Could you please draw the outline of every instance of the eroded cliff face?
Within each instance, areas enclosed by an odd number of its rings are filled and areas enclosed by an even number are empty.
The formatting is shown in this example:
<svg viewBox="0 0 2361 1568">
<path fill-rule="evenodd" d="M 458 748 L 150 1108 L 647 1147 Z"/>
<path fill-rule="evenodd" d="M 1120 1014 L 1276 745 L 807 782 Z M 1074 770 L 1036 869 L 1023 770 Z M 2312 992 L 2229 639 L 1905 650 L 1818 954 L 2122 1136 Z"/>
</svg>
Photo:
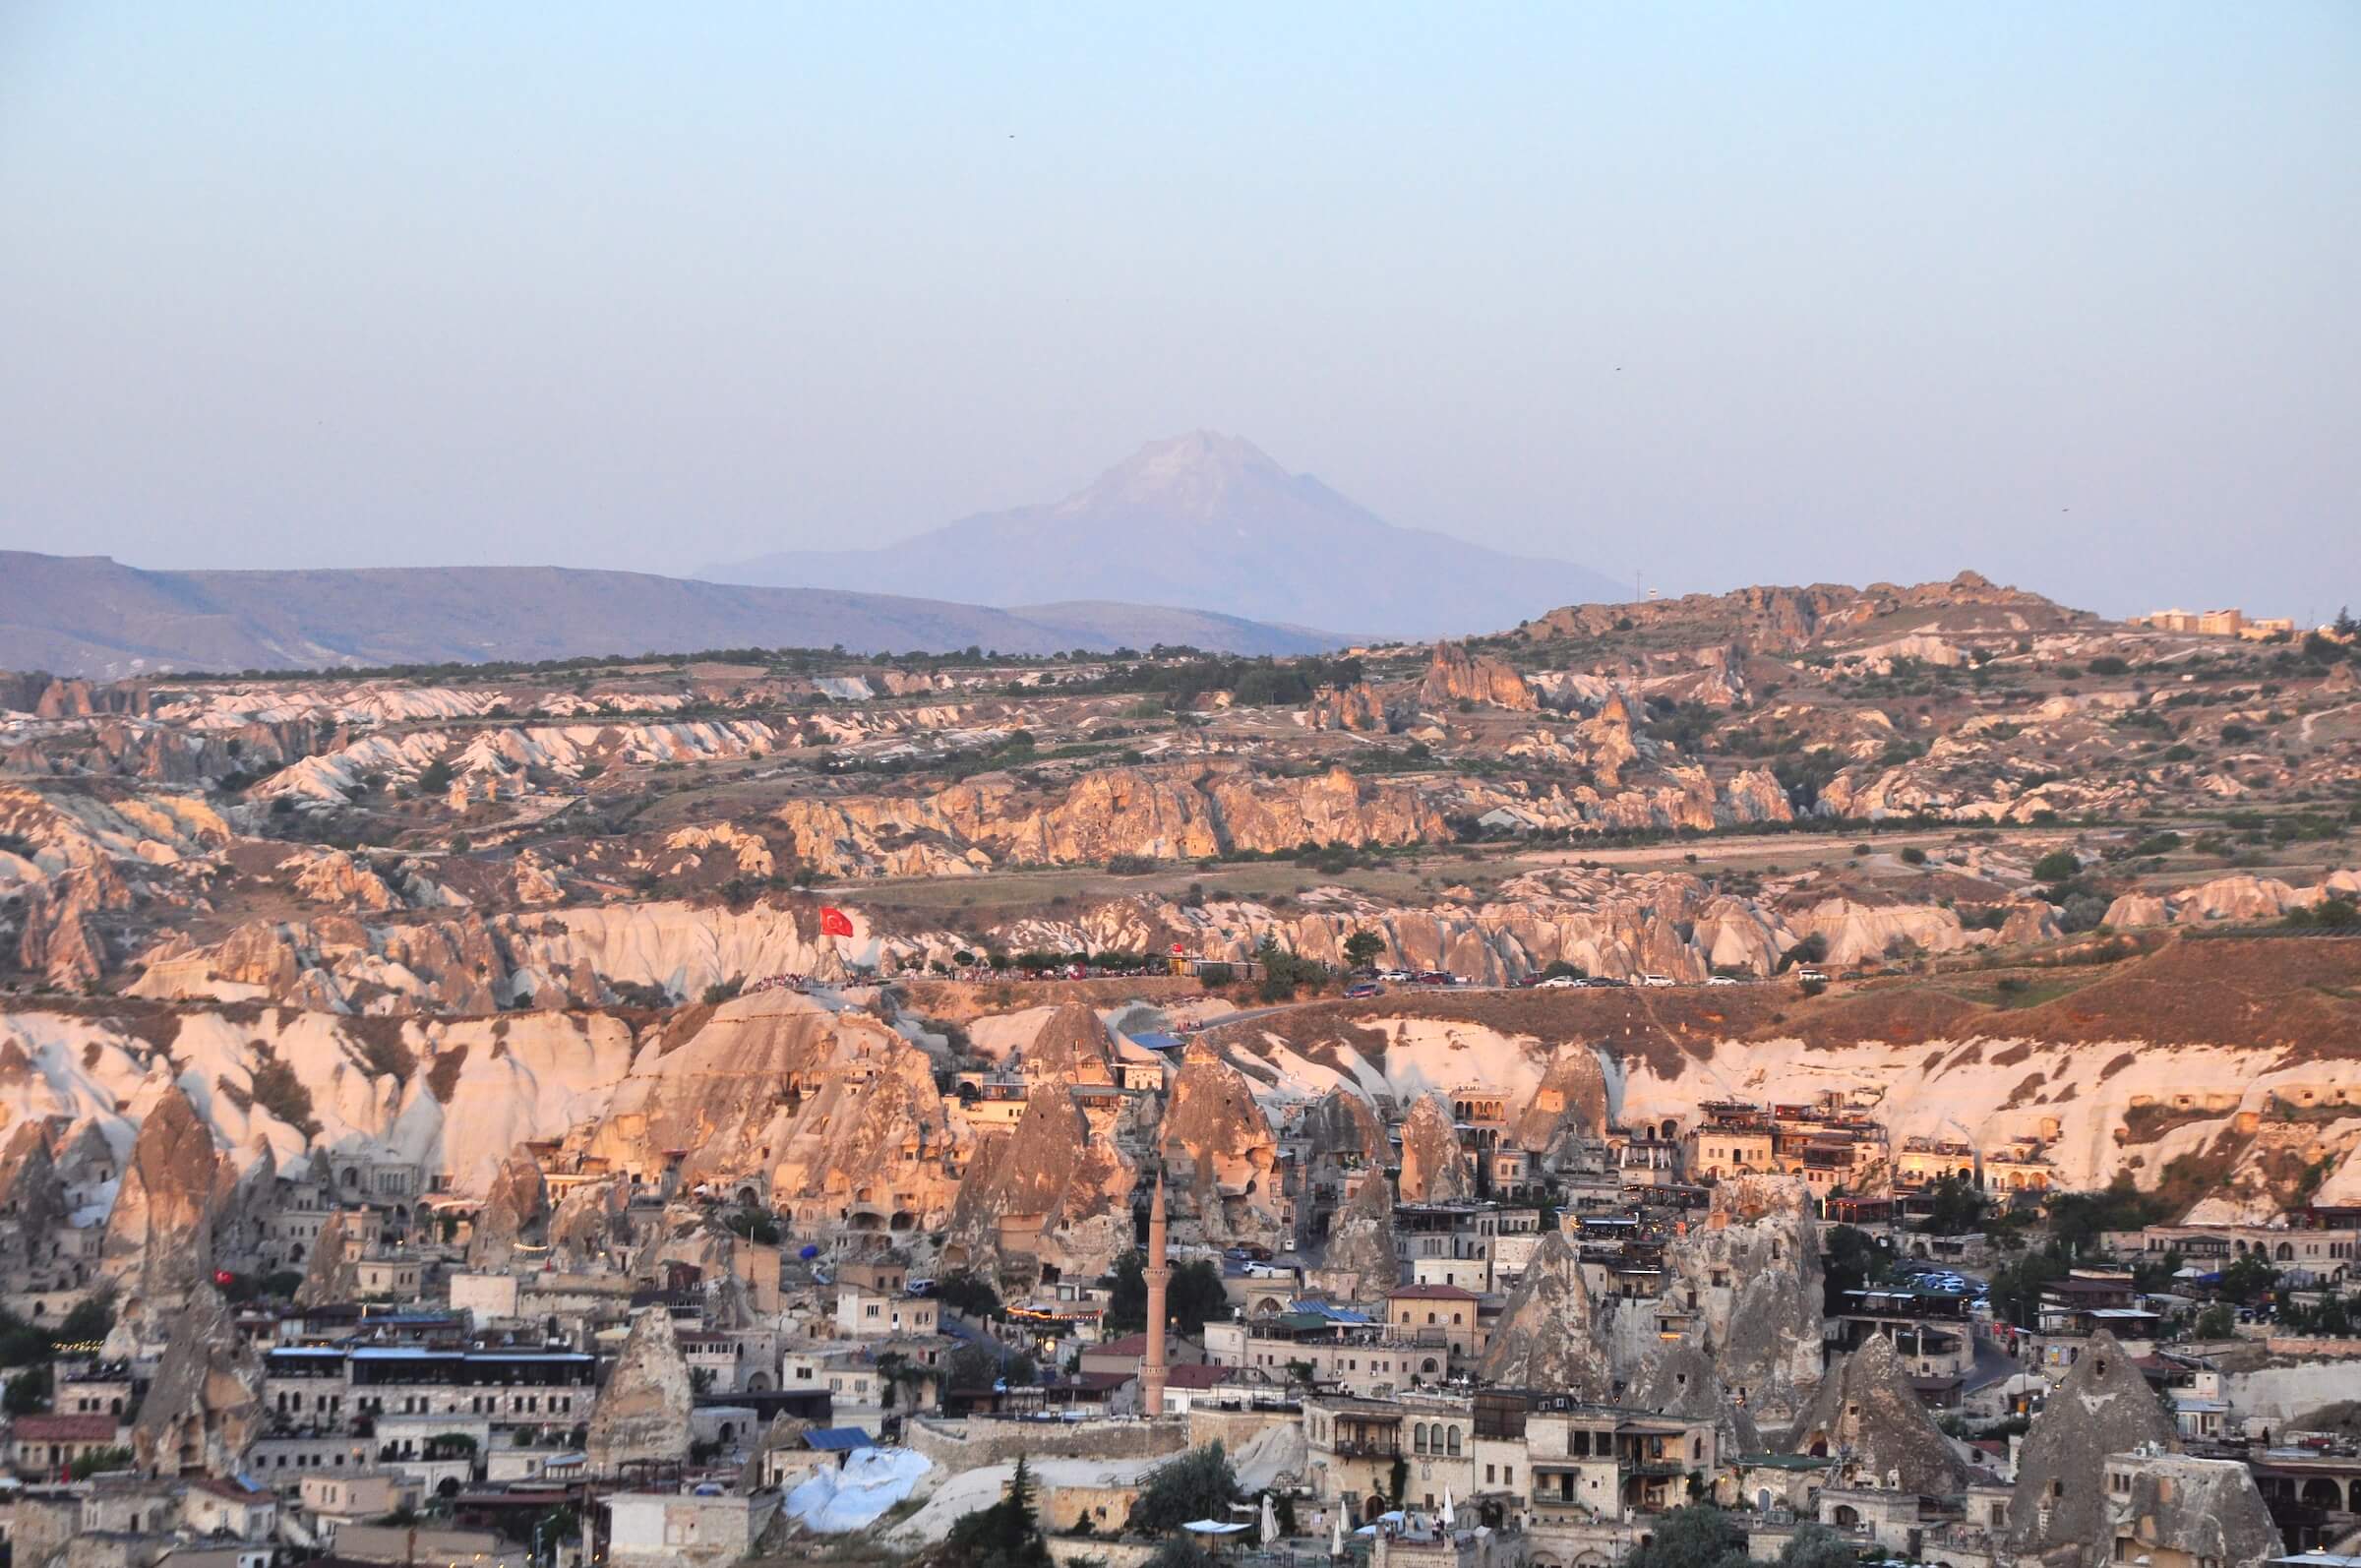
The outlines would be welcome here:
<svg viewBox="0 0 2361 1568">
<path fill-rule="evenodd" d="M 1286 850 L 1307 842 L 1359 845 L 1438 842 L 1451 836 L 1439 811 L 1409 786 L 1363 782 L 1340 768 L 1306 778 L 1267 778 L 1237 762 L 1098 769 L 1079 778 L 1060 795 L 1043 798 L 1011 779 L 986 778 L 918 796 L 849 796 L 792 801 L 776 812 L 799 858 L 830 876 L 960 874 L 996 866 L 1102 863 L 1118 855 L 1195 860 L 1239 850 Z"/>
<path fill-rule="evenodd" d="M 1035 1256 L 1071 1277 L 1097 1278 L 1133 1242 L 1130 1197 L 1139 1174 L 1121 1152 L 1113 1122 L 1120 1113 L 1109 1111 L 1097 1120 L 1078 1104 L 1062 1082 L 1042 1081 L 1033 1089 L 1025 1115 L 1010 1131 L 985 1135 L 971 1157 L 953 1204 L 945 1241 L 964 1260 L 999 1255 L 1003 1224 L 1013 1222 L 1025 1231 L 1040 1227 Z"/>
<path fill-rule="evenodd" d="M 2180 1446 L 2174 1421 L 2158 1403 L 2138 1366 L 2108 1330 L 2099 1329 L 2034 1417 L 2020 1450 L 2017 1478 L 2009 1512 L 2008 1543 L 2023 1561 L 2038 1561 L 2052 1568 L 2083 1568 L 2095 1542 L 2112 1542 L 2103 1469 L 2108 1455 L 2133 1452 L 2148 1444 L 2171 1452 Z"/>
<path fill-rule="evenodd" d="M 1334 1216 L 1321 1266 L 1337 1276 L 1351 1276 L 1350 1297 L 1358 1302 L 1382 1304 L 1388 1293 L 1398 1285 L 1400 1272 L 1392 1222 L 1395 1193 L 1380 1170 L 1367 1173 L 1350 1199 Z"/>
<path fill-rule="evenodd" d="M 954 1185 L 944 1167 L 954 1133 L 926 1054 L 872 1014 L 830 1006 L 783 989 L 740 996 L 719 1006 L 691 1037 L 653 1060 L 646 1052 L 579 1141 L 587 1153 L 609 1159 L 617 1170 L 658 1170 L 676 1152 L 684 1181 L 734 1191 L 745 1185 L 794 1215 L 799 1225 L 938 1230 L 947 1216 Z"/>
<path fill-rule="evenodd" d="M 1176 1080 L 1161 1129 L 1161 1143 L 1176 1200 L 1176 1232 L 1192 1225 L 1202 1240 L 1215 1244 L 1274 1244 L 1280 1240 L 1282 1195 L 1277 1189 L 1277 1141 L 1271 1125 L 1246 1079 L 1229 1063 L 1209 1054 L 1191 1052 Z"/>
<path fill-rule="evenodd" d="M 1886 1487 L 1934 1495 L 1957 1494 L 1968 1480 L 1968 1469 L 1912 1388 L 1908 1373 L 1890 1338 L 1877 1335 L 1838 1362 L 1797 1423 L 1792 1452 L 1836 1458 L 1839 1467 L 1831 1478 L 1851 1485 Z"/>
<path fill-rule="evenodd" d="M 145 1475 L 172 1477 L 193 1471 L 215 1477 L 238 1474 L 246 1450 L 263 1429 L 263 1368 L 260 1358 L 236 1332 L 224 1299 L 209 1280 L 192 1291 L 173 1317 L 168 1342 L 130 1434 L 136 1464 Z"/>
<path fill-rule="evenodd" d="M 592 1475 L 612 1478 L 628 1463 L 681 1464 L 688 1459 L 691 1445 L 690 1417 L 694 1401 L 692 1377 L 668 1312 L 657 1306 L 640 1312 L 635 1320 L 618 1362 L 598 1395 L 589 1421 L 585 1452 Z"/>
<path fill-rule="evenodd" d="M 212 1132 L 175 1083 L 161 1094 L 143 1119 L 101 1238 L 97 1274 L 122 1292 L 117 1325 L 147 1343 L 163 1343 L 203 1293 L 212 1293 L 213 1201 L 223 1174 Z"/>
<path fill-rule="evenodd" d="M 1720 1379 L 1760 1420 L 1777 1421 L 1795 1410 L 1822 1382 L 1823 1291 L 1819 1241 L 1808 1189 L 1799 1177 L 1746 1176 L 1723 1180 L 1716 1188 L 1704 1225 L 1672 1239 L 1665 1249 L 1665 1267 L 1684 1299 L 1693 1292 L 1699 1316 L 1696 1333 L 1710 1352 Z"/>
<path fill-rule="evenodd" d="M 549 1214 L 547 1187 L 538 1164 L 526 1154 L 513 1154 L 502 1162 L 476 1217 L 469 1239 L 468 1260 L 471 1269 L 496 1270 L 507 1267 L 519 1243 L 538 1243 Z"/>
<path fill-rule="evenodd" d="M 1471 655 L 1464 644 L 1453 642 L 1436 643 L 1424 678 L 1418 691 L 1419 701 L 1430 709 L 1448 707 L 1462 700 L 1515 710 L 1530 710 L 1539 706 L 1533 691 L 1513 668 L 1491 655 Z"/>
<path fill-rule="evenodd" d="M 1617 1393 L 1592 1294 L 1583 1276 L 1579 1251 L 1561 1230 L 1545 1235 L 1506 1303 L 1479 1368 L 1480 1378 L 1508 1387 L 1564 1390 L 1585 1401 L 1607 1402 Z"/>
<path fill-rule="evenodd" d="M 1436 1094 L 1424 1094 L 1417 1099 L 1402 1122 L 1399 1190 L 1402 1201 L 1416 1203 L 1459 1201 L 1476 1197 L 1476 1181 L 1471 1162 L 1461 1147 L 1449 1106 Z"/>
<path fill-rule="evenodd" d="M 1509 1135 L 1517 1146 L 1545 1159 L 1562 1153 L 1570 1141 L 1603 1138 L 1607 1120 L 1608 1093 L 1605 1070 L 1598 1051 L 1586 1045 L 1565 1045 L 1553 1052 L 1539 1087 L 1514 1110 Z"/>
</svg>

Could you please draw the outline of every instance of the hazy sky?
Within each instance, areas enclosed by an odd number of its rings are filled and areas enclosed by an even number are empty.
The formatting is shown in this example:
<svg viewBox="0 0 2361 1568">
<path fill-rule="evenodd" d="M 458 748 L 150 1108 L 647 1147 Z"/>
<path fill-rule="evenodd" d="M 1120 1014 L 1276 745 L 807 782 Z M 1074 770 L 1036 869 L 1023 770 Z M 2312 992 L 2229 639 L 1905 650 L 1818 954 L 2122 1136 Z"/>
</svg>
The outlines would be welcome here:
<svg viewBox="0 0 2361 1568">
<path fill-rule="evenodd" d="M 1147 439 L 1200 426 L 1238 432 L 1396 521 L 1585 560 L 1667 588 L 1946 575 L 1965 565 L 2105 611 L 2215 602 L 2319 616 L 2361 596 L 2361 5 L 1365 6 L 111 5 L 0 3 L 0 547 L 109 554 L 146 567 L 551 562 L 675 572 L 792 545 L 866 543 L 1071 489 Z"/>
</svg>

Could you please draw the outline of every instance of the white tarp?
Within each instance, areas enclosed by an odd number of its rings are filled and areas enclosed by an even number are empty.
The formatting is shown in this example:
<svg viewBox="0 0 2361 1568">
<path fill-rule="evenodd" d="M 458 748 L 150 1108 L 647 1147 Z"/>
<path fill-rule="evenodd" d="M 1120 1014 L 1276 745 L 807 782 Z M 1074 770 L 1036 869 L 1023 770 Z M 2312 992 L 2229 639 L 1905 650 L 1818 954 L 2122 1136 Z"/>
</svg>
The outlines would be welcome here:
<svg viewBox="0 0 2361 1568">
<path fill-rule="evenodd" d="M 783 1506 L 788 1514 L 813 1531 L 831 1535 L 865 1529 L 909 1495 L 919 1479 L 933 1468 L 929 1459 L 906 1448 L 867 1448 L 855 1449 L 841 1469 L 821 1469 L 787 1493 Z"/>
</svg>

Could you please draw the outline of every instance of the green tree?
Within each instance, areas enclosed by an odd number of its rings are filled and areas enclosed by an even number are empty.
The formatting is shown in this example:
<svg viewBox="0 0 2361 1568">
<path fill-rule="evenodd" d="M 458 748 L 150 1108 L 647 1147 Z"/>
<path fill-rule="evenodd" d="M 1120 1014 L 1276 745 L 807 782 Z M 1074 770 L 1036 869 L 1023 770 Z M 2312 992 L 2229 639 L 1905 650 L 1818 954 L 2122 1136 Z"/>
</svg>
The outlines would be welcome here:
<svg viewBox="0 0 2361 1568">
<path fill-rule="evenodd" d="M 1001 1297 L 991 1283 L 973 1271 L 963 1269 L 944 1276 L 937 1285 L 936 1296 L 938 1300 L 969 1317 L 981 1319 L 997 1317 L 1002 1309 Z"/>
<path fill-rule="evenodd" d="M 27 1367 L 9 1380 L 4 1395 L 0 1395 L 0 1406 L 9 1416 L 23 1416 L 40 1413 L 46 1410 L 52 1391 L 52 1374 L 50 1365 L 45 1362 Z"/>
<path fill-rule="evenodd" d="M 1623 1559 L 1624 1568 L 1744 1568 L 1748 1561 L 1743 1538 L 1720 1509 L 1706 1504 L 1690 1504 L 1664 1514 L 1656 1523 L 1653 1540 L 1628 1552 Z"/>
<path fill-rule="evenodd" d="M 959 1390 L 990 1389 L 1000 1376 L 1001 1358 L 989 1345 L 969 1341 L 951 1355 L 945 1369 L 948 1386 Z"/>
<path fill-rule="evenodd" d="M 1557 959 L 1549 962 L 1542 971 L 1541 978 L 1546 980 L 1562 978 L 1577 979 L 1588 979 L 1587 973 L 1581 966 L 1563 959 Z"/>
<path fill-rule="evenodd" d="M 2062 848 L 2045 855 L 2036 861 L 2032 869 L 2032 874 L 2036 880 L 2053 883 L 2070 881 L 2079 874 L 2082 869 L 2080 860 L 2071 849 Z"/>
<path fill-rule="evenodd" d="M 72 1461 L 68 1471 L 75 1480 L 87 1480 L 93 1475 L 101 1472 L 126 1469 L 133 1465 L 135 1457 L 131 1449 L 115 1446 L 86 1452 Z"/>
<path fill-rule="evenodd" d="M 1150 1472 L 1128 1516 L 1126 1527 L 1131 1533 L 1155 1538 L 1177 1530 L 1186 1521 L 1210 1518 L 1226 1518 L 1230 1505 L 1241 1498 L 1236 1476 L 1222 1443 L 1218 1441 L 1185 1451 Z"/>
<path fill-rule="evenodd" d="M 1021 1455 L 1004 1495 L 988 1507 L 962 1516 L 952 1524 L 945 1540 L 944 1561 L 955 1568 L 1048 1568 L 1052 1561 L 1034 1515 L 1034 1485 L 1027 1461 Z"/>
<path fill-rule="evenodd" d="M 1848 1225 L 1837 1225 L 1824 1232 L 1824 1311 L 1831 1316 L 1851 1309 L 1845 1296 L 1849 1291 L 1864 1289 L 1883 1278 L 1891 1263 L 1890 1250 L 1867 1232 Z"/>
<path fill-rule="evenodd" d="M 1956 1236 L 1974 1231 L 1982 1225 L 1991 1202 L 1969 1175 L 1952 1174 L 1940 1178 L 1929 1190 L 1931 1212 L 1918 1228 L 1922 1233 L 1940 1236 Z"/>
<path fill-rule="evenodd" d="M 1167 1313 L 1173 1325 L 1182 1334 L 1197 1334 L 1208 1319 L 1227 1316 L 1230 1304 L 1219 1269 L 1207 1259 L 1193 1259 L 1174 1269 L 1168 1287 Z M 1120 1256 L 1114 1269 L 1110 1302 L 1105 1317 L 1107 1327 L 1120 1334 L 1140 1331 L 1146 1327 L 1146 1290 L 1144 1278 L 1144 1254 L 1135 1248 Z"/>
<path fill-rule="evenodd" d="M 1820 1524 L 1807 1522 L 1801 1525 L 1783 1549 L 1778 1559 L 1779 1568 L 1850 1568 L 1859 1561 L 1859 1552 L 1835 1532 Z"/>
<path fill-rule="evenodd" d="M 2257 1251 L 2238 1257 L 2223 1271 L 2219 1289 L 2223 1297 L 2233 1302 L 2248 1303 L 2269 1293 L 2277 1282 L 2280 1272 Z"/>
<path fill-rule="evenodd" d="M 2207 1307 L 2197 1317 L 2194 1330 L 2197 1337 L 2203 1340 L 2221 1340 L 2231 1338 L 2235 1331 L 2235 1313 L 2227 1303 L 2216 1302 Z"/>
<path fill-rule="evenodd" d="M 1345 939 L 1342 950 L 1348 965 L 1356 969 L 1370 967 L 1384 948 L 1384 938 L 1376 933 L 1363 929 L 1356 931 Z"/>
</svg>

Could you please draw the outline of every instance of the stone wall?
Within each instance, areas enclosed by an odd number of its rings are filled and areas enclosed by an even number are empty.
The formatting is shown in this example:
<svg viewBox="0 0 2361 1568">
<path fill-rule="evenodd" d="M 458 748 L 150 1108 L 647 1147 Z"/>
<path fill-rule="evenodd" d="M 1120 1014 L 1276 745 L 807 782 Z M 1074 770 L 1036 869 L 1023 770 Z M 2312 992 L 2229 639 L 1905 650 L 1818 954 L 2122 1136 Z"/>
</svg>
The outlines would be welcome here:
<svg viewBox="0 0 2361 1568">
<path fill-rule="evenodd" d="M 1046 1539 L 1050 1557 L 1062 1568 L 1084 1562 L 1104 1563 L 1107 1568 L 1143 1568 L 1157 1550 L 1157 1542 L 1111 1540 L 1099 1537 L 1050 1536 Z"/>
<path fill-rule="evenodd" d="M 1234 1456 L 1260 1432 L 1273 1425 L 1299 1425 L 1302 1419 L 1300 1412 L 1274 1411 L 1238 1411 L 1192 1406 L 1187 1416 L 1186 1447 L 1197 1448 L 1217 1440 L 1223 1443 L 1227 1453 Z"/>
<path fill-rule="evenodd" d="M 2339 1403 L 2361 1400 L 2361 1359 L 2262 1368 L 2248 1373 L 2227 1375 L 2223 1380 L 2224 1396 L 2236 1419 L 2258 1418 L 2278 1425 Z"/>
<path fill-rule="evenodd" d="M 1014 1461 L 1018 1458 L 1149 1458 L 1178 1452 L 1187 1444 L 1187 1429 L 1179 1423 L 1117 1419 L 1058 1423 L 976 1419 L 964 1421 L 917 1420 L 905 1423 L 904 1445 L 954 1471 Z"/>
</svg>

